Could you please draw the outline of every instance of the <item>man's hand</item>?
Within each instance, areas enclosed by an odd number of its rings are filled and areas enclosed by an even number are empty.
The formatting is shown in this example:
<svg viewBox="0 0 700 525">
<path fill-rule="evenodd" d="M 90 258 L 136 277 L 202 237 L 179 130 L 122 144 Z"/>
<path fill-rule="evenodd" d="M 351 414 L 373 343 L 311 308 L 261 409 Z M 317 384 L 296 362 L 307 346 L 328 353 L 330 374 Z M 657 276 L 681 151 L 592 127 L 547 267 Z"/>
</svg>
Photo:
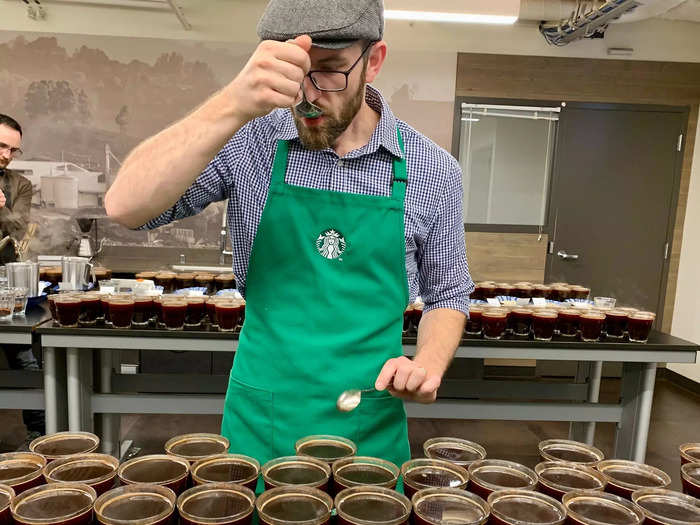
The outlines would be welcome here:
<svg viewBox="0 0 700 525">
<path fill-rule="evenodd" d="M 0 209 L 5 207 L 6 203 L 6 198 L 1 189 L 0 191 Z"/>
<path fill-rule="evenodd" d="M 423 403 L 433 403 L 436 399 L 437 391 L 441 383 L 442 374 L 430 372 L 415 361 L 403 356 L 397 358 L 389 359 L 384 365 L 375 383 L 375 388 L 380 391 L 387 389 L 392 396 L 405 400 Z"/>
<path fill-rule="evenodd" d="M 273 109 L 290 107 L 295 104 L 303 81 L 310 68 L 309 51 L 311 47 L 311 38 L 307 35 L 302 35 L 288 42 L 266 41 L 261 42 L 243 69 L 229 85 L 224 88 L 223 92 L 235 105 L 236 111 L 245 122 L 268 113 Z"/>
</svg>

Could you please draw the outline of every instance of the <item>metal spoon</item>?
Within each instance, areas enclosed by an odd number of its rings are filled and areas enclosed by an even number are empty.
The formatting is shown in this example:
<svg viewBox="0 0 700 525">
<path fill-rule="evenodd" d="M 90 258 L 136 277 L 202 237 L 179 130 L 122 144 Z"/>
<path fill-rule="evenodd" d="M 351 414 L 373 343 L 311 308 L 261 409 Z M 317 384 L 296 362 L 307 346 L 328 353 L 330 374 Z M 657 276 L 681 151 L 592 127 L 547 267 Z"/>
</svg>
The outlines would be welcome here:
<svg viewBox="0 0 700 525">
<path fill-rule="evenodd" d="M 354 410 L 360 404 L 362 393 L 373 392 L 377 392 L 376 388 L 359 389 L 354 389 L 346 390 L 340 394 L 336 402 L 337 409 L 342 412 L 348 412 Z M 393 377 L 387 388 L 393 388 Z"/>
<path fill-rule="evenodd" d="M 352 389 L 344 391 L 340 394 L 336 402 L 337 409 L 342 412 L 349 412 L 355 409 L 360 404 L 362 393 L 367 392 L 375 391 L 374 387 L 367 389 Z"/>
<path fill-rule="evenodd" d="M 294 110 L 303 117 L 308 118 L 316 118 L 323 114 L 323 110 L 319 107 L 312 103 L 307 100 L 305 94 L 304 90 L 302 85 L 301 89 L 302 95 L 302 99 L 300 103 L 295 106 Z"/>
</svg>

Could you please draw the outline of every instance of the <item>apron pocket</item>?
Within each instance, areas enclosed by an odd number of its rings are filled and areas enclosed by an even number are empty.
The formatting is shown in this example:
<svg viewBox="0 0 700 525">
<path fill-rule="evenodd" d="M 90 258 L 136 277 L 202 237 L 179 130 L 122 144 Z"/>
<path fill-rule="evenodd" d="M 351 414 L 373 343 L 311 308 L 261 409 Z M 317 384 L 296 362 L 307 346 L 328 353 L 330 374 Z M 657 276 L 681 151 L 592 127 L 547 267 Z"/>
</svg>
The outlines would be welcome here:
<svg viewBox="0 0 700 525">
<path fill-rule="evenodd" d="M 359 418 L 356 410 L 348 413 L 344 413 L 337 410 L 334 394 L 323 395 L 307 393 L 302 387 L 295 394 L 275 392 L 273 398 L 273 449 L 276 456 L 295 455 L 295 442 L 305 436 L 320 434 L 328 434 L 344 437 L 357 443 L 358 427 Z"/>
<path fill-rule="evenodd" d="M 252 386 L 242 382 L 234 377 L 230 377 L 225 403 L 222 424 L 222 435 L 230 440 L 229 452 L 248 455 L 254 457 L 262 464 L 273 457 L 272 446 L 272 393 Z"/>
<path fill-rule="evenodd" d="M 407 420 L 403 401 L 385 392 L 372 392 L 367 395 L 363 394 L 361 403 L 355 411 L 358 412 L 359 423 L 358 440 L 358 454 L 386 459 L 394 463 L 399 467 L 406 461 L 410 460 L 410 447 L 408 439 Z"/>
</svg>

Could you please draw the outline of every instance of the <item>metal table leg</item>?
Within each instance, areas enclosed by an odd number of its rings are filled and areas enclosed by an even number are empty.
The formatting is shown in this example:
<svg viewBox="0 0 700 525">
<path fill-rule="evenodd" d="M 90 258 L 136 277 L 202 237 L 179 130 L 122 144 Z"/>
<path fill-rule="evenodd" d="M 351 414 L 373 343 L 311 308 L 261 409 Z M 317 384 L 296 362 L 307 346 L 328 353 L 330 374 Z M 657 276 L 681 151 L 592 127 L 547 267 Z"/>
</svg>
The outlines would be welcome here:
<svg viewBox="0 0 700 525">
<path fill-rule="evenodd" d="M 623 409 L 621 421 L 617 429 L 614 458 L 629 459 L 640 462 L 645 462 L 647 439 L 651 413 L 656 372 L 656 363 L 624 363 L 621 390 L 621 402 Z"/>
<path fill-rule="evenodd" d="M 603 364 L 601 360 L 591 363 L 590 375 L 589 377 L 588 402 L 595 403 L 599 402 L 599 397 L 602 374 L 602 370 Z M 592 445 L 594 444 L 596 422 L 589 422 L 584 424 L 585 428 L 585 443 Z"/>
<path fill-rule="evenodd" d="M 657 365 L 656 363 L 645 363 L 643 366 L 641 390 L 640 395 L 640 402 L 634 439 L 634 445 L 633 456 L 635 461 L 643 463 L 645 460 L 648 438 L 649 427 L 650 423 Z"/>
<path fill-rule="evenodd" d="M 45 426 L 47 435 L 58 432 L 58 397 L 57 378 L 56 355 L 55 349 L 51 347 L 45 347 L 43 350 L 43 368 L 44 386 L 45 408 Z"/>
<path fill-rule="evenodd" d="M 568 438 L 572 440 L 581 442 L 585 441 L 587 433 L 587 427 L 588 423 L 582 422 L 571 422 L 569 428 L 569 434 Z M 574 383 L 584 383 L 589 379 L 591 371 L 591 362 L 578 361 Z M 590 396 L 590 382 L 589 385 L 589 391 L 588 395 Z"/>
<path fill-rule="evenodd" d="M 81 418 L 82 414 L 81 393 L 80 368 L 80 357 L 79 350 L 75 348 L 66 348 L 66 355 L 67 385 L 68 411 L 69 431 L 81 431 Z"/>
<path fill-rule="evenodd" d="M 99 414 L 97 419 L 100 423 L 101 428 L 100 434 L 103 453 L 114 455 L 120 458 L 119 443 L 119 414 Z M 112 393 L 112 388 L 111 380 L 112 378 L 112 350 L 101 349 L 99 354 L 100 362 L 100 393 Z"/>
</svg>

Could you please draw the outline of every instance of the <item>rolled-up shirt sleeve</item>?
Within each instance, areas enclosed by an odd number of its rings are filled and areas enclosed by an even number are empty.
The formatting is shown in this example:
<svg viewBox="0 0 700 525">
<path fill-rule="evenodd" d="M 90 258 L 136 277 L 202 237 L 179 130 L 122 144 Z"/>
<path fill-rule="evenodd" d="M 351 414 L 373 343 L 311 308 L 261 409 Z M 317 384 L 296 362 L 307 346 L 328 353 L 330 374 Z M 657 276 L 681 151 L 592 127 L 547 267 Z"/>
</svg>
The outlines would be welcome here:
<svg viewBox="0 0 700 525">
<path fill-rule="evenodd" d="M 228 198 L 233 179 L 232 171 L 236 164 L 233 156 L 240 145 L 236 143 L 244 140 L 243 134 L 239 132 L 210 162 L 203 171 L 171 208 L 136 229 L 141 230 L 148 230 L 157 228 L 178 220 L 200 213 L 211 203 L 224 200 Z"/>
<path fill-rule="evenodd" d="M 474 286 L 468 270 L 462 208 L 463 193 L 461 169 L 455 160 L 449 173 L 428 234 L 419 261 L 419 279 L 421 296 L 425 304 L 424 312 L 440 308 L 448 308 L 468 314 L 469 308 L 469 295 L 473 292 Z"/>
</svg>

